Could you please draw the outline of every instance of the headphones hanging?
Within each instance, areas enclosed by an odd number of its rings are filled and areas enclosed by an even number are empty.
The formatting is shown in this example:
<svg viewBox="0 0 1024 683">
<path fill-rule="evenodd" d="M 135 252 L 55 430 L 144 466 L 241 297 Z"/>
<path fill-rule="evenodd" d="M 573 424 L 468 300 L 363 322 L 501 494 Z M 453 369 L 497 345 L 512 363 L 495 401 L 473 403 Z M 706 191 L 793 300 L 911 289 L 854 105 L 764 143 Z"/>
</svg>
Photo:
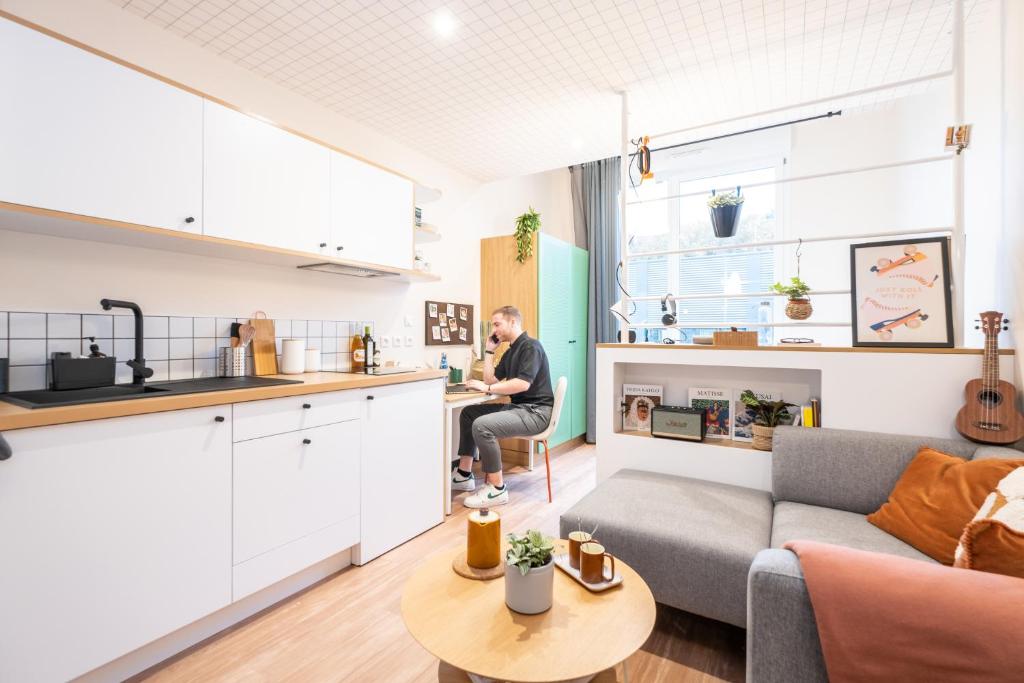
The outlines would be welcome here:
<svg viewBox="0 0 1024 683">
<path fill-rule="evenodd" d="M 661 299 L 661 309 L 663 313 L 662 319 L 662 324 L 665 326 L 674 326 L 677 322 L 677 305 L 674 299 L 672 299 L 672 294 L 668 293 Z M 669 312 L 669 308 L 671 308 L 671 312 Z"/>
</svg>

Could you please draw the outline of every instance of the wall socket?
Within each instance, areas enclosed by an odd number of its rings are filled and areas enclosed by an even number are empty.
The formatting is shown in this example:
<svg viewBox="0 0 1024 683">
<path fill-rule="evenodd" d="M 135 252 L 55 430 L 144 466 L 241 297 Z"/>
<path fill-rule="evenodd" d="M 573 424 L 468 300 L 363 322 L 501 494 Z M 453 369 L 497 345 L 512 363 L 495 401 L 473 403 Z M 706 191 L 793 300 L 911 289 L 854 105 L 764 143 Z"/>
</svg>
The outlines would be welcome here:
<svg viewBox="0 0 1024 683">
<path fill-rule="evenodd" d="M 390 336 L 386 335 L 382 335 L 380 340 L 381 342 L 381 348 L 386 349 L 390 348 L 391 344 L 391 340 Z"/>
<path fill-rule="evenodd" d="M 415 343 L 414 337 L 411 335 L 407 335 L 405 338 L 405 345 L 408 347 L 413 347 Z"/>
<path fill-rule="evenodd" d="M 399 334 L 395 334 L 393 337 L 393 345 L 396 349 L 402 347 L 402 343 L 403 337 Z"/>
</svg>

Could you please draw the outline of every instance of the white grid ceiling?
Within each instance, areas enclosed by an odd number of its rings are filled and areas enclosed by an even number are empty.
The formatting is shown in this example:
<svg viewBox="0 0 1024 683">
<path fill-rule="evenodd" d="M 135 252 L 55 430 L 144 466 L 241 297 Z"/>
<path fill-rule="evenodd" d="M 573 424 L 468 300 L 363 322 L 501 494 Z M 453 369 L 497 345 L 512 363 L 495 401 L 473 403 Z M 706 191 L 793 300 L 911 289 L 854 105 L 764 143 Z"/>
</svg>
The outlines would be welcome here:
<svg viewBox="0 0 1024 683">
<path fill-rule="evenodd" d="M 631 97 L 631 133 L 666 131 L 949 69 L 951 54 L 952 0 L 638 0 L 611 2 L 510 0 L 110 0 L 115 4 L 343 115 L 359 121 L 472 176 L 489 181 L 618 154 L 619 104 L 615 91 L 626 87 Z M 458 25 L 454 36 L 444 40 L 433 31 L 432 18 L 441 7 L 451 12 Z M 968 34 L 992 0 L 966 0 Z M 870 105 L 892 95 L 877 95 L 842 106 Z"/>
</svg>

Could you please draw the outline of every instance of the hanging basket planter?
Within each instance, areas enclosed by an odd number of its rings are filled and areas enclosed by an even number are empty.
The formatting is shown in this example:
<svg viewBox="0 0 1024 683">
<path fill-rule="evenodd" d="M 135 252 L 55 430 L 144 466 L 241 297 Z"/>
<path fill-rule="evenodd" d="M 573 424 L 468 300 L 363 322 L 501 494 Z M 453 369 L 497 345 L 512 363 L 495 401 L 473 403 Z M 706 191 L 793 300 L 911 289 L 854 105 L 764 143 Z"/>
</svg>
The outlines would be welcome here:
<svg viewBox="0 0 1024 683">
<path fill-rule="evenodd" d="M 715 237 L 720 238 L 726 238 L 735 236 L 739 223 L 744 200 L 740 193 L 740 189 L 738 186 L 736 193 L 715 194 L 712 190 L 712 196 L 708 201 L 709 212 Z"/>
<path fill-rule="evenodd" d="M 788 318 L 799 321 L 808 319 L 811 315 L 813 311 L 812 305 L 810 299 L 801 298 L 799 299 L 789 299 L 785 309 L 785 312 Z"/>
</svg>

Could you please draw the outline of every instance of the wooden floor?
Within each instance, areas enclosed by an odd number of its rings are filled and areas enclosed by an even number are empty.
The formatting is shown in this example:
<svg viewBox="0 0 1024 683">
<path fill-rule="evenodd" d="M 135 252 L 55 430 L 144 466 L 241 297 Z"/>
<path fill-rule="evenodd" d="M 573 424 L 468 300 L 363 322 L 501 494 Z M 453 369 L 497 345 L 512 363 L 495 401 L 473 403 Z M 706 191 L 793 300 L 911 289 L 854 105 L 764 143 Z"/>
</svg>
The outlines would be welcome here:
<svg viewBox="0 0 1024 683">
<path fill-rule="evenodd" d="M 405 580 L 423 557 L 438 549 L 456 546 L 464 540 L 467 510 L 457 500 L 448 521 L 362 567 L 350 567 L 136 677 L 140 681 L 333 681 L 443 683 L 459 678 L 419 646 L 405 630 L 400 613 L 400 597 Z M 716 681 L 740 682 L 744 677 L 744 632 L 740 629 L 659 605 L 656 628 L 642 649 L 628 660 L 629 680 L 644 683 Z M 516 467 L 506 472 L 512 501 L 501 510 L 504 530 L 536 529 L 557 536 L 559 515 L 593 488 L 595 480 L 594 446 L 582 446 L 552 459 L 554 503 L 548 504 L 543 464 L 532 472 Z"/>
</svg>

